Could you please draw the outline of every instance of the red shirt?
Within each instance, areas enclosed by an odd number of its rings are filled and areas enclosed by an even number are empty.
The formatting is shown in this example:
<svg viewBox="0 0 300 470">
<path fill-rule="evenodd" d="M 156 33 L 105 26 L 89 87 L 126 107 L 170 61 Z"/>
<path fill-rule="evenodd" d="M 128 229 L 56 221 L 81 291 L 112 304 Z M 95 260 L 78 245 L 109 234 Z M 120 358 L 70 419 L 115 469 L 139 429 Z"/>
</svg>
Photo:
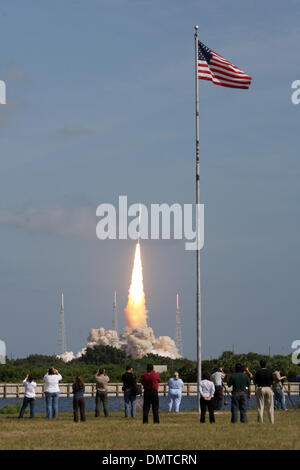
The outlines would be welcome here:
<svg viewBox="0 0 300 470">
<path fill-rule="evenodd" d="M 141 382 L 145 390 L 152 390 L 150 389 L 158 390 L 158 383 L 161 382 L 160 376 L 154 371 L 150 371 L 152 372 L 147 372 L 142 375 L 141 378 Z"/>
</svg>

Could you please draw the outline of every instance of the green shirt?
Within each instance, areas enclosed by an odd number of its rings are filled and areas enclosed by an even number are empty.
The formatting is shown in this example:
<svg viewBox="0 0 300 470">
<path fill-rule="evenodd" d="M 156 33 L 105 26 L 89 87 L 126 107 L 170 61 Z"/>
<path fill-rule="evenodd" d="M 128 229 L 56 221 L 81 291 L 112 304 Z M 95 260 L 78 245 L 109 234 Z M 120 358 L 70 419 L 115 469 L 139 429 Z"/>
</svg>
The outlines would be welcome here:
<svg viewBox="0 0 300 470">
<path fill-rule="evenodd" d="M 228 382 L 228 387 L 233 386 L 233 392 L 247 392 L 246 387 L 249 387 L 251 383 L 248 375 L 244 373 L 240 372 L 237 372 L 232 374 Z"/>
</svg>

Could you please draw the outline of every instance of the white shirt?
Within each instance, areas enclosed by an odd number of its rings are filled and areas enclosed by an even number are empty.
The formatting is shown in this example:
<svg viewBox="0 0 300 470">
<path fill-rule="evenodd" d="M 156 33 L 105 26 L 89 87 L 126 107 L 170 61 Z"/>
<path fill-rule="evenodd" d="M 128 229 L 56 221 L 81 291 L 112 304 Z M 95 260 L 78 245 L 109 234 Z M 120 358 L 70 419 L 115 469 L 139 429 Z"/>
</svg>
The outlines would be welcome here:
<svg viewBox="0 0 300 470">
<path fill-rule="evenodd" d="M 209 397 L 210 395 L 214 395 L 215 390 L 215 386 L 213 382 L 205 379 L 201 381 L 200 380 L 199 388 L 200 394 L 206 397 Z"/>
<path fill-rule="evenodd" d="M 46 375 L 44 376 L 45 386 L 45 392 L 54 393 L 56 393 L 60 391 L 59 388 L 59 381 L 62 380 L 62 376 L 59 374 L 54 374 L 52 375 Z"/>
<path fill-rule="evenodd" d="M 34 381 L 30 382 L 24 379 L 23 384 L 25 388 L 24 392 L 24 396 L 28 398 L 35 398 L 35 389 L 37 384 Z"/>
<path fill-rule="evenodd" d="M 222 386 L 222 381 L 225 377 L 225 374 L 219 371 L 213 373 L 210 378 L 212 382 L 213 381 L 215 385 L 216 386 Z"/>
</svg>

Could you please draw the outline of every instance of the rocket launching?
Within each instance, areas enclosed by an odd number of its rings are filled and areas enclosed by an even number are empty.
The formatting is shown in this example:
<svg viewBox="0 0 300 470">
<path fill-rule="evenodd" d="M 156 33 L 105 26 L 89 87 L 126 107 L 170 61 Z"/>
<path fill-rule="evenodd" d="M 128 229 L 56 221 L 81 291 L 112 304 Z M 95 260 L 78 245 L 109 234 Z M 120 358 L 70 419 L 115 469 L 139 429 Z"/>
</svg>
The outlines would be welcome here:
<svg viewBox="0 0 300 470">
<path fill-rule="evenodd" d="M 134 359 L 141 358 L 149 354 L 153 354 L 168 357 L 175 359 L 181 357 L 173 340 L 168 336 L 161 336 L 156 339 L 152 328 L 147 325 L 147 313 L 145 295 L 143 281 L 143 274 L 139 236 L 136 246 L 130 286 L 129 288 L 127 305 L 124 311 L 126 326 L 119 338 L 116 330 L 106 330 L 103 328 L 90 329 L 87 347 L 92 348 L 97 345 L 109 345 L 125 351 L 127 355 Z M 74 354 L 69 352 L 60 357 L 67 362 L 74 358 Z M 85 353 L 85 348 L 75 356 L 78 357 Z"/>
<path fill-rule="evenodd" d="M 128 298 L 128 303 L 125 309 L 125 319 L 127 324 L 129 328 L 135 328 L 140 327 L 145 328 L 147 325 L 146 318 L 147 320 L 147 312 L 145 302 L 145 297 L 143 283 L 143 278 L 141 256 L 140 244 L 139 240 L 136 246 L 134 262 L 131 281 Z"/>
</svg>

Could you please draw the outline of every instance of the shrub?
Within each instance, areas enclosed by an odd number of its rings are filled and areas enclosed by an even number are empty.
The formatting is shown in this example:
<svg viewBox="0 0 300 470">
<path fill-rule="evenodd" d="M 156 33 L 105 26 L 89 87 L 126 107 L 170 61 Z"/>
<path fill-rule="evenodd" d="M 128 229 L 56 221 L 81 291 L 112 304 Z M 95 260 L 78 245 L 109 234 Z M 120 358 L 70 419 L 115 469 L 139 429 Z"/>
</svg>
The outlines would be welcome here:
<svg viewBox="0 0 300 470">
<path fill-rule="evenodd" d="M 20 411 L 22 406 L 21 402 L 18 401 L 16 404 L 12 405 L 8 403 L 6 404 L 1 408 L 0 409 L 0 414 L 8 414 L 10 415 L 15 414 L 19 414 Z"/>
</svg>

